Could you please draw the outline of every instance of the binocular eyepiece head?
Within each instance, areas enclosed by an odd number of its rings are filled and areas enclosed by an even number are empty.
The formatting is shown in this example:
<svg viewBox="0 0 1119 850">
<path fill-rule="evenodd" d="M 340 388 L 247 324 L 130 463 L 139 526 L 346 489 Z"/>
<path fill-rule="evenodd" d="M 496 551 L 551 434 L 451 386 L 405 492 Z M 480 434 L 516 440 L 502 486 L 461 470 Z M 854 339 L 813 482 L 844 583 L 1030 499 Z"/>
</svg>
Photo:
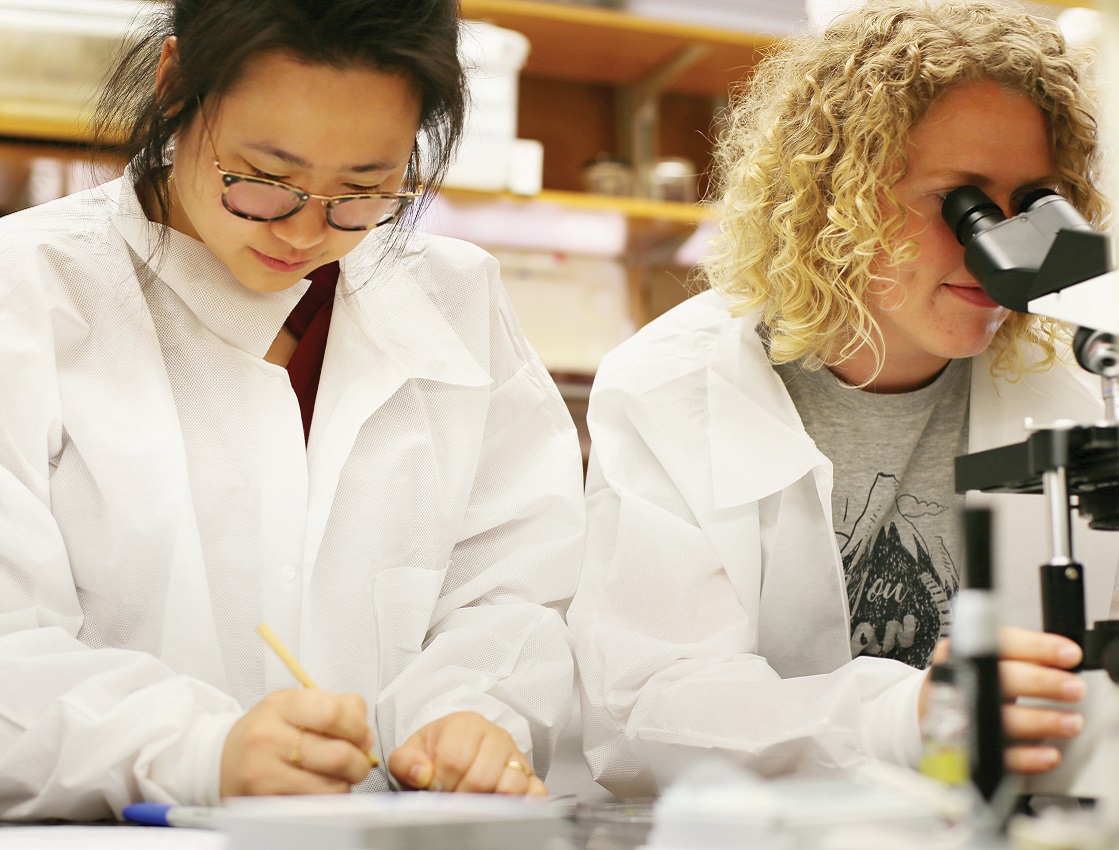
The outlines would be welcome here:
<svg viewBox="0 0 1119 850">
<path fill-rule="evenodd" d="M 1070 299 L 1059 304 L 1053 299 L 1042 302 L 1043 298 L 1075 284 L 1103 277 L 1111 271 L 1110 238 L 1087 222 L 1073 204 L 1052 189 L 1041 188 L 1028 192 L 1009 216 L 977 186 L 964 185 L 946 194 L 941 206 L 942 217 L 964 249 L 964 264 L 988 295 L 1001 306 L 1020 312 L 1034 312 L 1078 324 L 1081 314 L 1096 319 L 1095 307 Z M 1109 280 L 1101 283 L 1104 288 L 1115 285 Z"/>
<path fill-rule="evenodd" d="M 955 235 L 960 244 L 966 247 L 974 237 L 1007 219 L 1001 208 L 976 186 L 964 185 L 947 194 L 943 201 L 941 211 L 944 219 Z M 1041 188 L 1028 193 L 1023 199 L 1016 214 L 1027 211 L 1044 197 L 1058 195 L 1053 189 Z"/>
</svg>

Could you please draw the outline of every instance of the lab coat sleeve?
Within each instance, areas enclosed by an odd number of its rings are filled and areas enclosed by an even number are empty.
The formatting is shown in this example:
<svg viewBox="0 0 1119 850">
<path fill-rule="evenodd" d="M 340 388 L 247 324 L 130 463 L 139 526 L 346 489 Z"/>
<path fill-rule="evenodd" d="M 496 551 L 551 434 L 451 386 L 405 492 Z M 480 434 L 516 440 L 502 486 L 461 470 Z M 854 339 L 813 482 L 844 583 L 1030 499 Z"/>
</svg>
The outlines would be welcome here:
<svg viewBox="0 0 1119 850">
<path fill-rule="evenodd" d="M 523 336 L 492 268 L 490 283 L 493 301 L 490 372 L 494 377 L 474 484 L 457 542 L 453 548 L 423 650 L 378 698 L 378 723 L 399 743 L 429 723 L 456 711 L 475 711 L 511 733 L 519 748 L 531 757 L 537 774 L 545 776 L 556 741 L 570 718 L 574 667 L 570 636 L 562 615 L 575 587 L 584 538 L 581 455 L 573 422 L 551 377 Z"/>
<path fill-rule="evenodd" d="M 812 675 L 782 678 L 759 652 L 758 619 L 765 567 L 746 545 L 740 562 L 724 563 L 707 536 L 716 523 L 742 523 L 743 539 L 761 537 L 759 503 L 714 510 L 694 493 L 704 487 L 706 413 L 695 376 L 665 377 L 674 367 L 666 360 L 648 393 L 643 377 L 631 393 L 629 371 L 600 370 L 589 406 L 592 450 L 587 486 L 587 543 L 582 575 L 568 618 L 575 637 L 583 692 L 584 750 L 593 777 L 620 797 L 649 795 L 703 756 L 729 757 L 765 775 L 854 769 L 870 757 L 904 764 L 917 758 L 917 697 L 923 673 L 898 662 L 861 658 Z M 789 641 L 813 625 L 789 620 Z"/>
<path fill-rule="evenodd" d="M 51 513 L 50 470 L 65 438 L 57 386 L 51 304 L 26 264 L 16 264 L 0 249 L 0 465 L 0 683 L 0 817 L 8 819 L 99 818 L 116 813 L 129 802 L 142 799 L 201 804 L 216 803 L 221 750 L 227 729 L 241 713 L 235 701 L 211 686 L 177 675 L 154 657 L 140 652 L 89 648 L 77 639 L 83 618 L 62 535 Z"/>
</svg>

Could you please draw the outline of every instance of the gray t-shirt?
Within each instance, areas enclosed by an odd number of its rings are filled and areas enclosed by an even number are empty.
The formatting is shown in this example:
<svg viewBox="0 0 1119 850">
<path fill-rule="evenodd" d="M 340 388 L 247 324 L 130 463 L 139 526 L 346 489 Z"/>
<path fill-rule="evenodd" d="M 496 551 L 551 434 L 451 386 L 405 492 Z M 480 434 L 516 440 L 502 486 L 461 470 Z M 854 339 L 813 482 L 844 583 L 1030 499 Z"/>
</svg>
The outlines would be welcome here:
<svg viewBox="0 0 1119 850">
<path fill-rule="evenodd" d="M 926 667 L 937 640 L 948 633 L 951 601 L 959 585 L 959 568 L 963 555 L 959 518 L 964 499 L 954 489 L 954 458 L 967 451 L 971 361 L 954 359 L 930 386 L 900 394 L 878 394 L 850 388 L 825 368 L 811 373 L 794 363 L 777 366 L 807 431 L 834 468 L 832 499 L 833 521 L 842 556 L 851 615 L 851 655 L 864 654 L 894 658 L 918 668 Z"/>
</svg>

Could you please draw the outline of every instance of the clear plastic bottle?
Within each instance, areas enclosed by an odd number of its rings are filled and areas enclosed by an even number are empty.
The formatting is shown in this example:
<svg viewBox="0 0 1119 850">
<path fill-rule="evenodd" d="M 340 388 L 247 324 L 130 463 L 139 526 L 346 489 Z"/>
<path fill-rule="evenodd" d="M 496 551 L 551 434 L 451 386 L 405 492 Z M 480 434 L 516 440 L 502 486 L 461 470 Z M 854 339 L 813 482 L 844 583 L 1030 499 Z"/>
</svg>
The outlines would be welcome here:
<svg viewBox="0 0 1119 850">
<path fill-rule="evenodd" d="M 966 695 L 957 680 L 957 669 L 949 663 L 932 667 L 926 712 L 922 725 L 923 750 L 919 769 L 922 774 L 952 786 L 964 786 L 970 781 L 970 765 L 969 758 L 970 718 Z"/>
</svg>

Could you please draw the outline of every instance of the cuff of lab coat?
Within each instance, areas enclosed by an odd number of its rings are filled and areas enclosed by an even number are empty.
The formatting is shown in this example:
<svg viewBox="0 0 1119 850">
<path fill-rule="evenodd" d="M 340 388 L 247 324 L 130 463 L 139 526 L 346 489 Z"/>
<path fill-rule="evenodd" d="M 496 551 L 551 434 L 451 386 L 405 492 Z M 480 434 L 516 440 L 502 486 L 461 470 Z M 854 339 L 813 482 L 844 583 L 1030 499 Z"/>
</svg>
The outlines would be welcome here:
<svg viewBox="0 0 1119 850">
<path fill-rule="evenodd" d="M 215 806 L 220 803 L 221 763 L 226 738 L 232 726 L 241 717 L 241 713 L 206 714 L 196 717 L 176 743 L 163 751 L 151 763 L 149 778 L 172 802 L 186 805 Z M 148 800 L 154 797 L 144 794 Z"/>
<path fill-rule="evenodd" d="M 918 765 L 921 753 L 921 740 L 918 711 L 920 690 L 925 678 L 925 671 L 913 669 L 912 674 L 893 683 L 864 705 L 861 736 L 863 749 L 870 756 L 878 760 L 898 765 L 914 767 Z"/>
</svg>

